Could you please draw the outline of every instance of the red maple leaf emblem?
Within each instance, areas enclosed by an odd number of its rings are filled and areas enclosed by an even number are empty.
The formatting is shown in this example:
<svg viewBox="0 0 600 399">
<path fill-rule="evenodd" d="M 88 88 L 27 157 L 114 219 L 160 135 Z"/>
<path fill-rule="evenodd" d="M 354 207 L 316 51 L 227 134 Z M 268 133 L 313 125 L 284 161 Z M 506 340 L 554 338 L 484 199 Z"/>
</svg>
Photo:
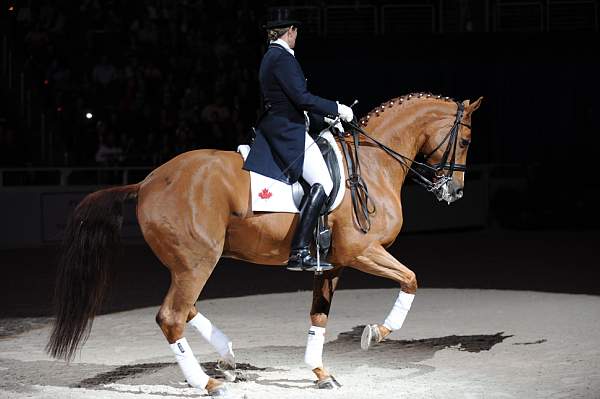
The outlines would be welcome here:
<svg viewBox="0 0 600 399">
<path fill-rule="evenodd" d="M 272 193 L 266 188 L 265 188 L 258 194 L 261 199 L 269 199 L 272 195 Z"/>
</svg>

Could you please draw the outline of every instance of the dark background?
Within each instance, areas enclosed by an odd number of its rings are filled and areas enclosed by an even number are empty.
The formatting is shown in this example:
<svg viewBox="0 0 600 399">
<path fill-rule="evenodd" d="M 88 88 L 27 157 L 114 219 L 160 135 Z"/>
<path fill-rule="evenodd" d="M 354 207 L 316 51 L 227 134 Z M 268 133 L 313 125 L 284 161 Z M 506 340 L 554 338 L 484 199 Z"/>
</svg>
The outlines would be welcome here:
<svg viewBox="0 0 600 399">
<path fill-rule="evenodd" d="M 596 251 L 599 235 L 597 153 L 600 147 L 598 30 L 600 2 L 593 1 L 414 0 L 410 2 L 358 1 L 334 2 L 168 1 L 14 1 L 2 4 L 0 28 L 3 40 L 0 115 L 0 166 L 4 190 L 57 184 L 57 173 L 40 167 L 155 167 L 181 152 L 198 148 L 232 149 L 247 141 L 260 106 L 257 71 L 267 41 L 259 26 L 272 8 L 287 5 L 303 22 L 295 51 L 313 93 L 349 104 L 358 98 L 355 110 L 359 117 L 388 99 L 412 92 L 431 92 L 459 100 L 485 98 L 473 119 L 473 137 L 468 166 L 487 168 L 492 180 L 506 182 L 489 199 L 489 221 L 477 229 L 432 231 L 401 235 L 391 252 L 416 270 L 422 286 L 530 289 L 598 294 L 600 258 Z M 0 250 L 4 315 L 47 314 L 56 257 L 55 244 L 37 248 Z M 168 276 L 144 244 L 127 247 L 118 266 L 115 294 L 106 309 L 119 309 L 158 303 L 168 283 Z M 237 295 L 309 288 L 311 277 L 226 261 L 205 289 L 204 296 Z M 101 173 L 71 175 L 68 185 L 104 185 L 120 182 L 119 170 Z M 388 282 L 348 271 L 345 288 L 391 286 Z M 97 156 L 103 146 L 109 155 Z"/>
</svg>

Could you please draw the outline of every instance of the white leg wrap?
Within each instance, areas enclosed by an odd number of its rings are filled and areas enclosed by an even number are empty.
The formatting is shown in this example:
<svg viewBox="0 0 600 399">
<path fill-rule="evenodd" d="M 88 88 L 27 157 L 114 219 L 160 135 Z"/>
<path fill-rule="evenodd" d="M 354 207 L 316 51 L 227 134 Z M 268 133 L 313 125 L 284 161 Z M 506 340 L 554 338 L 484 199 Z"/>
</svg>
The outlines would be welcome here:
<svg viewBox="0 0 600 399">
<path fill-rule="evenodd" d="M 197 360 L 194 356 L 192 351 L 185 337 L 184 337 L 169 345 L 170 346 L 182 371 L 184 376 L 189 384 L 194 388 L 205 389 L 209 379 L 208 375 L 203 371 Z"/>
<path fill-rule="evenodd" d="M 232 361 L 234 361 L 234 355 L 232 347 L 232 343 L 228 337 L 220 330 L 212 324 L 213 323 L 199 312 L 195 317 L 190 320 L 188 324 L 193 326 L 203 337 L 208 343 L 212 345 L 222 358 Z"/>
<path fill-rule="evenodd" d="M 402 291 L 400 291 L 399 295 L 395 302 L 393 307 L 389 314 L 385 320 L 383 326 L 387 328 L 392 331 L 399 330 L 402 326 L 409 310 L 410 310 L 415 294 L 408 294 Z"/>
<path fill-rule="evenodd" d="M 305 362 L 312 370 L 316 368 L 323 368 L 322 355 L 324 342 L 325 330 L 327 329 L 321 327 L 311 326 L 309 330 L 305 355 Z"/>
</svg>

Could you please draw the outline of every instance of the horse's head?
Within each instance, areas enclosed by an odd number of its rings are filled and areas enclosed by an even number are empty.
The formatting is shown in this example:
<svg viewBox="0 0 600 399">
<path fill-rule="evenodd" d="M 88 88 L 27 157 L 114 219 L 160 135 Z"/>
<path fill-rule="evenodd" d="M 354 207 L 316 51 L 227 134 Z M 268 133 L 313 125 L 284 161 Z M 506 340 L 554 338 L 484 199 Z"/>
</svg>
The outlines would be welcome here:
<svg viewBox="0 0 600 399">
<path fill-rule="evenodd" d="M 425 157 L 427 163 L 435 169 L 434 182 L 436 186 L 435 193 L 439 200 L 443 200 L 450 203 L 462 198 L 463 192 L 467 153 L 471 139 L 471 115 L 480 105 L 483 98 L 481 97 L 471 104 L 468 99 L 461 103 L 446 102 L 447 111 L 442 112 L 439 118 L 425 127 L 425 141 L 420 151 Z"/>
</svg>

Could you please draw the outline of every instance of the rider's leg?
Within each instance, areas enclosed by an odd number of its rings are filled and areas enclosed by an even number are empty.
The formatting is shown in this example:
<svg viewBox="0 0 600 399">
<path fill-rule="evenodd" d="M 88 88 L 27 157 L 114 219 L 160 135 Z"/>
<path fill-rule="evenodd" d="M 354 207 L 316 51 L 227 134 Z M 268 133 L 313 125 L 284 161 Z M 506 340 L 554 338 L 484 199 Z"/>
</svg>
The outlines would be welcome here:
<svg viewBox="0 0 600 399">
<path fill-rule="evenodd" d="M 320 149 L 309 134 L 305 133 L 305 150 L 302 176 L 310 186 L 319 183 L 323 186 L 326 196 L 329 196 L 333 188 L 333 182 L 330 176 L 329 171 L 321 153 Z"/>
<path fill-rule="evenodd" d="M 327 168 L 319 149 L 310 136 L 306 133 L 305 144 L 305 152 L 302 177 L 312 186 L 301 207 L 299 218 L 292 241 L 290 257 L 288 263 L 288 269 L 296 271 L 301 270 L 314 270 L 317 263 L 316 259 L 310 254 L 310 245 L 320 212 L 325 202 L 333 187 L 333 184 Z M 325 271 L 333 267 L 324 260 L 320 262 L 322 267 Z"/>
</svg>

